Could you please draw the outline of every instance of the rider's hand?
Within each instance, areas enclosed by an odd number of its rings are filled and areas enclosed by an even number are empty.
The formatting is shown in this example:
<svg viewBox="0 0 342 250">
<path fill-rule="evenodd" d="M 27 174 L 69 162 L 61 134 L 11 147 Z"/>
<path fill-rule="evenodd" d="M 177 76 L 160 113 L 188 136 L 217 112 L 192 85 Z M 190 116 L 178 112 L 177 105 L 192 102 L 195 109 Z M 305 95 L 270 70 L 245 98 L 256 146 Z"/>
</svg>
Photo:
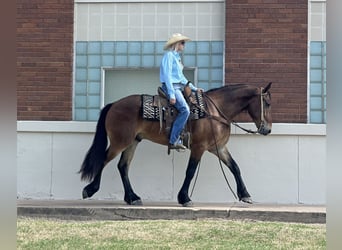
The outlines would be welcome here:
<svg viewBox="0 0 342 250">
<path fill-rule="evenodd" d="M 176 103 L 176 99 L 175 98 L 171 98 L 169 101 L 171 105 L 174 105 Z"/>
</svg>

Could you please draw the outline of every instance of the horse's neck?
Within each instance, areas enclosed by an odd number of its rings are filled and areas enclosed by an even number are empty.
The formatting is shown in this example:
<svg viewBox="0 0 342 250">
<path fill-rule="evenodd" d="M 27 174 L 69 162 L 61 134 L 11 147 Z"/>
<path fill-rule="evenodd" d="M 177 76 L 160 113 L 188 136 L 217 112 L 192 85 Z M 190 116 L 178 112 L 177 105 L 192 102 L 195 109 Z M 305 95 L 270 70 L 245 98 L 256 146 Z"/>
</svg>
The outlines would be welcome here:
<svg viewBox="0 0 342 250">
<path fill-rule="evenodd" d="M 220 92 L 214 93 L 213 98 L 218 107 L 225 115 L 229 120 L 231 120 L 236 116 L 246 109 L 251 100 L 255 97 L 256 91 L 255 89 L 245 88 L 241 88 L 231 89 L 227 88 Z"/>
</svg>

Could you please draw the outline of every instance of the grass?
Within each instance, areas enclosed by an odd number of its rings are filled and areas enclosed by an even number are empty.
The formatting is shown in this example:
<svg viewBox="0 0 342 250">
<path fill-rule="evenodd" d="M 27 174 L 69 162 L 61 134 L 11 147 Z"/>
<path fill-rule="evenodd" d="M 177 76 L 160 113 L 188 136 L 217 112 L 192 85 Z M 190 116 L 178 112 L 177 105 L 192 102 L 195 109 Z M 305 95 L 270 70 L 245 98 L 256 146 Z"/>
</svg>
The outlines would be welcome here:
<svg viewBox="0 0 342 250">
<path fill-rule="evenodd" d="M 47 219 L 43 219 L 20 217 L 17 222 L 17 249 L 78 249 L 145 249 L 235 249 L 258 249 L 263 250 L 272 249 L 326 249 L 326 224 L 306 224 L 250 221 L 215 220 L 155 220 L 125 221 L 67 221 Z"/>
</svg>

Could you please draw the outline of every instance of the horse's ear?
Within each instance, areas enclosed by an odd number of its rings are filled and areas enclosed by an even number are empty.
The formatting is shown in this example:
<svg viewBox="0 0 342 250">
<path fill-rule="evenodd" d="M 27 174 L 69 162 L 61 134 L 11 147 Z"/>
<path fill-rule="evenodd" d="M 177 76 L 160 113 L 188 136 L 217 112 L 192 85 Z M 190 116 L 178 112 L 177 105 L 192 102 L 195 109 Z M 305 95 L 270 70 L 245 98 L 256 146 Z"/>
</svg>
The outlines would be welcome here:
<svg viewBox="0 0 342 250">
<path fill-rule="evenodd" d="M 263 93 L 267 93 L 271 87 L 272 83 L 273 82 L 269 82 L 267 86 L 263 89 Z"/>
</svg>

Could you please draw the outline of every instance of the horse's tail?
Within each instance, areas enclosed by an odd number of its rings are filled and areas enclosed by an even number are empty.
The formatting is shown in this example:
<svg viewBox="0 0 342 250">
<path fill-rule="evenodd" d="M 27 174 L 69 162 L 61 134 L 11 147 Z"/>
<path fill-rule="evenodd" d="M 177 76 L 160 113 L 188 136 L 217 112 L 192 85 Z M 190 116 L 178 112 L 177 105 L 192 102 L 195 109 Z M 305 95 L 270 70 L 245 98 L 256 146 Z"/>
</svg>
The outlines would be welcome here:
<svg viewBox="0 0 342 250">
<path fill-rule="evenodd" d="M 112 105 L 113 104 L 107 104 L 101 111 L 99 119 L 97 123 L 96 130 L 93 142 L 86 155 L 79 171 L 81 175 L 81 180 L 92 181 L 98 172 L 103 168 L 106 157 L 107 144 L 108 144 L 107 138 L 107 134 L 105 126 L 105 122 L 106 116 L 108 112 Z"/>
</svg>

